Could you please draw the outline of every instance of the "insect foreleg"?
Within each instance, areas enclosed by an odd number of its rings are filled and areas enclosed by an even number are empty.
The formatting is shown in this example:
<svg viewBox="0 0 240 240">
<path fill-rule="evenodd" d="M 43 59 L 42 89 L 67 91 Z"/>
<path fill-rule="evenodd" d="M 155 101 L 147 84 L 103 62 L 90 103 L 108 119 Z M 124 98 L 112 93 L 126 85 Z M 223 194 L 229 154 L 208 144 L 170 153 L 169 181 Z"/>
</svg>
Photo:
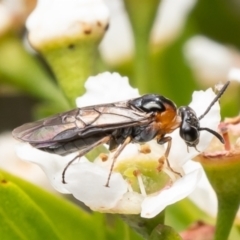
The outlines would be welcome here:
<svg viewBox="0 0 240 240">
<path fill-rule="evenodd" d="M 83 150 L 79 152 L 80 153 L 69 162 L 68 163 L 64 169 L 62 173 L 62 183 L 66 184 L 65 177 L 66 170 L 68 169 L 68 168 L 76 159 L 81 157 L 88 153 L 89 151 L 98 146 L 106 143 L 110 140 L 111 136 L 107 136 L 105 137 L 83 149 Z"/>
<path fill-rule="evenodd" d="M 112 171 L 113 171 L 113 168 L 117 158 L 126 146 L 131 142 L 132 138 L 129 136 L 128 136 L 123 143 L 116 151 L 113 157 L 113 158 L 109 174 L 106 185 L 104 186 L 109 187 L 109 183 Z"/>
<path fill-rule="evenodd" d="M 164 155 L 166 159 L 167 165 L 172 172 L 180 176 L 181 177 L 183 176 L 178 172 L 174 171 L 169 162 L 168 158 L 170 151 L 172 143 L 172 139 L 169 135 L 168 137 L 165 137 L 157 139 L 157 143 L 162 145 L 163 144 L 167 143 L 167 148 L 164 154 Z"/>
</svg>

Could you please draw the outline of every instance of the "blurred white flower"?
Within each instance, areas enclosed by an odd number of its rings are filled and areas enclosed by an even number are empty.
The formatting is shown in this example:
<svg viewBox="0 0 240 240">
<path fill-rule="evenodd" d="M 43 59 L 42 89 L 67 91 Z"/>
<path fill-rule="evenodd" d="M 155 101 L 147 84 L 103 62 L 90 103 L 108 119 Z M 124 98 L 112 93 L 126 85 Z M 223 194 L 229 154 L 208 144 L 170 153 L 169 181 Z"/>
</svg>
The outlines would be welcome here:
<svg viewBox="0 0 240 240">
<path fill-rule="evenodd" d="M 16 154 L 15 150 L 15 146 L 19 144 L 19 142 L 13 138 L 10 132 L 5 132 L 0 134 L 0 168 L 33 183 L 42 187 L 48 190 L 53 191 L 53 189 L 49 183 L 49 182 L 46 177 L 46 176 L 38 166 L 29 162 L 25 162 L 20 159 Z"/>
<path fill-rule="evenodd" d="M 208 84 L 213 84 L 221 81 L 225 82 L 228 76 L 230 69 L 234 67 L 240 67 L 240 56 L 238 51 L 231 48 L 223 45 L 203 36 L 194 36 L 186 42 L 184 49 L 184 53 L 188 63 L 193 69 L 197 79 L 204 81 Z"/>
<path fill-rule="evenodd" d="M 60 39 L 62 40 L 71 38 L 72 39 L 83 39 L 91 37 L 102 36 L 106 29 L 108 25 L 109 12 L 106 6 L 102 0 L 39 0 L 36 8 L 31 14 L 27 20 L 26 26 L 29 32 L 29 40 L 32 45 L 37 48 L 45 43 Z"/>
<path fill-rule="evenodd" d="M 15 30 L 19 27 L 22 27 L 23 23 L 24 23 L 25 19 L 34 6 L 35 2 L 34 0 L 4 0 L 0 1 L 0 36 L 8 32 L 8 31 Z"/>
<path fill-rule="evenodd" d="M 236 81 L 240 83 L 240 67 L 238 68 L 231 68 L 228 74 L 228 79 L 231 81 Z"/>
<path fill-rule="evenodd" d="M 133 55 L 134 51 L 134 42 L 133 35 L 129 19 L 122 0 L 104 0 L 109 8 L 110 12 L 110 27 L 100 45 L 101 54 L 106 62 L 111 65 L 117 64 L 129 58 Z M 195 4 L 196 0 L 162 0 L 159 5 L 158 13 L 153 27 L 151 36 L 151 40 L 154 44 L 158 44 L 164 42 L 168 42 L 176 38 L 181 30 L 184 24 L 186 18 L 189 12 Z"/>
<path fill-rule="evenodd" d="M 122 0 L 104 0 L 109 9 L 110 13 L 110 24 L 109 28 L 104 37 L 100 45 L 101 54 L 105 61 L 112 65 L 116 64 L 120 62 L 125 59 L 129 58 L 133 55 L 134 51 L 134 44 L 133 35 L 128 16 L 126 10 L 125 12 L 124 4 Z"/>
<path fill-rule="evenodd" d="M 157 16 L 153 27 L 152 34 L 152 42 L 155 44 L 159 44 L 163 42 L 166 42 L 171 41 L 177 37 L 181 31 L 184 25 L 189 13 L 197 2 L 196 0 L 184 0 L 180 1 L 176 0 L 164 0 L 160 3 Z"/>
<path fill-rule="evenodd" d="M 70 165 L 65 174 L 66 185 L 62 183 L 62 177 L 63 171 L 67 164 L 78 153 L 62 157 L 52 154 L 45 153 L 26 145 L 18 148 L 18 155 L 23 159 L 36 163 L 42 168 L 49 178 L 53 186 L 59 191 L 63 193 L 71 193 L 78 199 L 94 210 L 102 212 L 120 213 L 127 214 L 141 214 L 142 217 L 151 218 L 155 216 L 163 210 L 166 206 L 184 198 L 190 194 L 195 188 L 201 176 L 202 170 L 198 164 L 193 164 L 189 167 L 189 160 L 199 153 L 194 149 L 187 150 L 187 146 L 179 136 L 178 129 L 170 135 L 173 139 L 172 146 L 168 160 L 171 167 L 170 169 L 164 156 L 165 148 L 154 141 L 150 141 L 146 145 L 130 144 L 122 151 L 117 160 L 110 178 L 109 187 L 106 187 L 107 180 L 109 175 L 112 162 L 112 157 L 114 153 L 110 153 L 105 160 L 100 155 L 94 162 L 90 162 L 84 157 Z M 104 73 L 88 80 L 86 84 L 87 88 L 87 93 L 82 97 L 89 100 L 90 96 L 95 99 L 90 102 L 94 104 L 98 102 L 97 96 L 104 96 L 108 94 L 109 90 L 115 89 L 114 99 L 109 98 L 108 102 L 122 100 L 122 94 L 128 93 L 129 96 L 123 95 L 128 99 L 136 96 L 137 92 L 128 85 L 126 78 L 122 78 L 123 84 L 116 84 L 115 80 L 120 82 L 120 76 L 117 74 Z M 215 96 L 212 90 L 208 89 L 207 91 L 194 92 L 193 99 L 191 105 L 196 111 L 197 115 L 202 114 Z M 205 117 L 201 121 L 201 125 L 216 130 L 218 124 L 220 120 L 219 105 L 217 102 Z M 200 142 L 198 145 L 198 150 L 203 151 L 212 139 L 208 132 L 201 132 Z M 176 172 L 181 173 L 182 177 L 173 172 L 172 167 Z M 78 102 L 83 103 L 79 98 Z M 100 94 L 91 94 L 96 92 Z M 100 87 L 101 83 L 104 87 Z"/>
</svg>

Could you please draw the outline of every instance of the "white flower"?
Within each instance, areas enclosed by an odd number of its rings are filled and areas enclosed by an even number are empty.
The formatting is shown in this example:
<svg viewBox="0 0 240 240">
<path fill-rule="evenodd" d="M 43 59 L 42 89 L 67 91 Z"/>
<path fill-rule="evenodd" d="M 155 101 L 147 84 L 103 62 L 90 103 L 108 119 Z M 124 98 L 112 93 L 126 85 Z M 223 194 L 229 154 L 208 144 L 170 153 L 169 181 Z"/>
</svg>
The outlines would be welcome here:
<svg viewBox="0 0 240 240">
<path fill-rule="evenodd" d="M 178 164 L 183 165 L 185 162 L 199 154 L 196 149 L 192 148 L 187 149 L 185 142 L 181 138 L 178 129 L 171 134 L 173 140 L 170 154 L 169 158 L 178 159 L 177 162 Z M 193 109 L 194 109 L 198 116 L 202 115 L 205 111 L 215 96 L 214 92 L 210 88 L 205 91 L 194 91 L 192 98 L 192 102 L 188 105 Z M 204 118 L 200 120 L 200 126 L 209 128 L 215 131 L 217 131 L 219 123 L 221 119 L 220 112 L 220 107 L 218 103 L 216 103 Z M 213 136 L 213 135 L 206 131 L 201 131 L 200 136 L 200 141 L 196 148 L 201 152 L 204 151 L 209 144 Z"/>
<path fill-rule="evenodd" d="M 24 144 L 16 149 L 19 157 L 25 160 L 38 164 L 46 174 L 50 180 L 54 188 L 58 191 L 62 193 L 72 193 L 75 197 L 89 206 L 95 206 L 94 201 L 96 201 L 97 199 L 98 207 L 103 208 L 107 206 L 111 206 L 117 203 L 121 198 L 124 193 L 127 192 L 127 185 L 119 173 L 114 173 L 112 176 L 111 183 L 112 187 L 110 188 L 104 187 L 109 171 L 97 165 L 86 160 L 83 156 L 80 161 L 75 164 L 71 165 L 66 172 L 67 185 L 62 183 L 62 174 L 63 170 L 69 161 L 70 161 L 74 158 L 76 154 L 71 154 L 66 157 L 62 157 L 54 154 L 49 154 L 36 149 L 26 144 Z"/>
<path fill-rule="evenodd" d="M 228 79 L 231 81 L 235 81 L 240 82 L 240 68 L 231 68 L 228 74 Z"/>
<path fill-rule="evenodd" d="M 198 182 L 197 186 L 194 190 L 189 196 L 190 199 L 201 209 L 207 213 L 214 217 L 216 217 L 217 211 L 217 199 L 216 194 L 209 182 L 206 175 L 204 171 L 201 177 L 199 182 Z M 202 168 L 201 164 L 196 162 L 194 162 L 194 164 L 198 164 L 200 168 Z"/>
<path fill-rule="evenodd" d="M 29 162 L 24 162 L 18 157 L 14 151 L 15 145 L 20 143 L 19 142 L 13 138 L 10 132 L 4 132 L 0 134 L 0 168 L 24 179 L 40 186 L 50 191 L 54 191 L 52 187 L 49 183 L 49 181 L 43 171 L 40 170 L 38 166 Z"/>
<path fill-rule="evenodd" d="M 153 196 L 146 197 L 142 204 L 142 207 L 141 216 L 147 218 L 151 218 L 155 216 L 167 207 L 167 206 L 172 204 L 186 197 L 195 189 L 202 174 L 202 169 L 196 166 L 195 167 L 195 168 L 190 170 L 189 172 L 188 164 L 186 164 L 183 168 L 184 175 L 176 181 L 169 188 L 165 188 L 160 191 L 157 195 Z M 172 162 L 171 159 L 170 162 Z"/>
<path fill-rule="evenodd" d="M 76 98 L 76 104 L 79 108 L 81 107 L 107 103 L 112 102 L 120 101 L 132 98 L 140 97 L 138 90 L 130 87 L 129 84 L 128 78 L 120 76 L 118 73 L 112 73 L 107 72 L 96 75 L 98 76 L 88 78 L 85 84 L 86 92 L 83 96 Z"/>
<path fill-rule="evenodd" d="M 201 80 L 209 84 L 209 80 L 214 83 L 221 81 L 225 82 L 231 68 L 235 67 L 239 67 L 239 61 L 240 59 L 239 52 L 229 47 L 222 44 L 216 42 L 204 36 L 198 35 L 200 36 L 195 36 L 191 38 L 185 43 L 184 50 L 184 54 L 189 64 L 192 68 L 197 77 Z"/>
<path fill-rule="evenodd" d="M 106 29 L 108 25 L 109 12 L 102 0 L 39 0 L 37 6 L 28 19 L 26 25 L 29 32 L 29 39 L 32 45 L 36 47 L 36 48 L 47 42 L 61 38 L 62 40 L 70 38 L 73 39 L 80 39 L 92 36 L 102 36 Z"/>
<path fill-rule="evenodd" d="M 18 153 L 22 158 L 36 163 L 45 171 L 54 187 L 58 190 L 64 193 L 71 193 L 78 199 L 94 210 L 102 212 L 120 213 L 127 214 L 140 214 L 145 218 L 152 218 L 162 211 L 166 206 L 186 197 L 194 190 L 201 176 L 202 170 L 197 163 L 189 166 L 189 160 L 199 153 L 194 149 L 189 149 L 189 153 L 185 143 L 179 136 L 179 130 L 177 130 L 170 135 L 173 139 L 172 146 L 168 160 L 171 167 L 169 167 L 164 156 L 165 150 L 164 146 L 157 144 L 155 140 L 151 141 L 144 145 L 134 144 L 129 144 L 121 153 L 115 162 L 108 188 L 106 185 L 110 172 L 114 152 L 109 154 L 107 160 L 100 156 L 94 162 L 90 162 L 84 157 L 70 165 L 65 174 L 66 185 L 62 183 L 62 173 L 67 164 L 76 154 L 66 157 L 62 157 L 45 153 L 28 146 L 29 150 L 22 147 L 18 149 Z M 85 100 L 90 102 L 91 96 L 96 99 L 91 100 L 91 104 L 96 104 L 98 96 L 104 96 L 108 94 L 109 90 L 116 89 L 113 99 L 109 99 L 109 102 L 118 100 L 117 95 L 121 101 L 122 94 L 129 93 L 129 96 L 123 95 L 128 99 L 137 96 L 136 90 L 131 89 L 127 83 L 127 78 L 122 78 L 124 85 L 116 85 L 115 80 L 120 81 L 120 76 L 116 74 L 105 73 L 89 79 L 86 84 L 87 88 L 87 93 L 83 97 L 84 101 L 79 100 L 81 107 Z M 199 117 L 206 109 L 215 96 L 211 89 L 194 93 L 191 105 L 196 111 Z M 215 131 L 220 120 L 219 105 L 217 102 L 205 117 L 201 121 L 201 126 L 211 128 Z M 212 137 L 209 133 L 202 131 L 200 141 L 197 147 L 201 152 L 208 145 Z M 105 102 L 105 96 L 101 101 Z M 181 177 L 176 173 L 181 173 Z"/>
<path fill-rule="evenodd" d="M 134 53 L 134 39 L 131 25 L 130 24 L 128 15 L 125 8 L 122 0 L 105 0 L 106 3 L 110 10 L 110 16 L 111 22 L 110 27 L 101 43 L 100 47 L 101 53 L 105 61 L 106 61 L 111 65 L 115 65 L 131 57 Z M 154 23 L 152 27 L 151 36 L 150 35 L 152 44 L 157 44 L 161 43 L 160 46 L 174 40 L 181 32 L 189 12 L 195 4 L 197 0 L 163 0 L 159 6 L 157 15 Z"/>
</svg>

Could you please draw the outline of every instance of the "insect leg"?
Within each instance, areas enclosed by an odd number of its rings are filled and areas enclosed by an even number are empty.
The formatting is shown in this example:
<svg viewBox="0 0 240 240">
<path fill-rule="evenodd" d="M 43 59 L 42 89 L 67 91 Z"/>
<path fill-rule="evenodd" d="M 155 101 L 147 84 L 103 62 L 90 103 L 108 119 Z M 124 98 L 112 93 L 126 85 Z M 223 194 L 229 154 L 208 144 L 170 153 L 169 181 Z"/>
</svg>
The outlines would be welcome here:
<svg viewBox="0 0 240 240">
<path fill-rule="evenodd" d="M 167 165 L 172 172 L 180 176 L 181 177 L 183 176 L 178 172 L 174 171 L 169 162 L 168 157 L 168 156 L 170 152 L 172 141 L 172 139 L 169 135 L 168 137 L 164 137 L 157 140 L 158 143 L 162 145 L 163 144 L 167 143 L 167 148 L 164 154 L 166 158 Z"/>
<path fill-rule="evenodd" d="M 132 138 L 129 136 L 128 136 L 123 143 L 116 151 L 113 157 L 113 158 L 110 170 L 108 177 L 107 182 L 105 186 L 108 187 L 109 187 L 109 183 L 110 179 L 113 169 L 115 163 L 117 158 L 126 146 L 127 145 L 131 142 Z"/>
<path fill-rule="evenodd" d="M 69 162 L 68 163 L 64 169 L 62 173 L 62 183 L 66 185 L 65 176 L 66 171 L 71 164 L 78 158 L 81 157 L 89 152 L 89 151 L 98 146 L 106 143 L 110 140 L 111 136 L 107 136 L 105 137 L 83 149 L 83 150 L 79 152 L 80 153 Z"/>
</svg>

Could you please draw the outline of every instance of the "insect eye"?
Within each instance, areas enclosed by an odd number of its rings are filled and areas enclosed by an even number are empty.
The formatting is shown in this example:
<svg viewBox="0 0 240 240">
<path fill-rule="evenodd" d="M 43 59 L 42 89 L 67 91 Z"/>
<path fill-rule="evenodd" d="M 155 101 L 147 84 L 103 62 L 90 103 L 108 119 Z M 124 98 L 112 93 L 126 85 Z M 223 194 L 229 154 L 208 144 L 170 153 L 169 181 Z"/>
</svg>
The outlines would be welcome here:
<svg viewBox="0 0 240 240">
<path fill-rule="evenodd" d="M 189 147 L 190 146 L 194 146 L 198 143 L 199 139 L 199 122 L 194 111 L 189 107 L 183 107 L 179 108 L 179 115 L 181 116 L 182 120 L 182 122 L 180 128 L 180 135 Z"/>
<path fill-rule="evenodd" d="M 184 123 L 183 123 L 180 129 L 180 135 L 185 142 L 186 142 L 188 146 L 194 146 L 198 143 L 199 139 L 199 133 L 198 129 L 197 129 L 186 122 Z"/>
</svg>

